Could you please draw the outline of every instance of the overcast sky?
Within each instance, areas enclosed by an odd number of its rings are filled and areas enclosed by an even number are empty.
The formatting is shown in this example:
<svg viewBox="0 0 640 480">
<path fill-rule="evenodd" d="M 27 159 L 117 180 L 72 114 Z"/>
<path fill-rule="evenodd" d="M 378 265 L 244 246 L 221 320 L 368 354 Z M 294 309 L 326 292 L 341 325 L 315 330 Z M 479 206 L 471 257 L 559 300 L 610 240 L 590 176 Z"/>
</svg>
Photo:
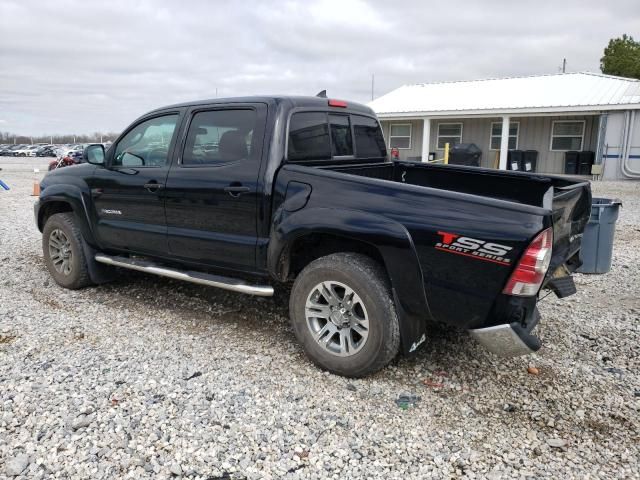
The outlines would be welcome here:
<svg viewBox="0 0 640 480">
<path fill-rule="evenodd" d="M 1 0 L 0 5 L 0 130 L 25 134 L 118 131 L 149 109 L 181 101 L 206 98 L 220 97 L 256 94 L 314 94 L 326 88 L 330 96 L 366 102 L 371 98 L 371 74 L 375 74 L 375 96 L 409 83 L 551 73 L 558 73 L 563 57 L 567 57 L 569 71 L 599 71 L 599 59 L 609 39 L 627 33 L 640 38 L 640 1 L 465 1 L 335 0 L 278 2 L 167 0 L 118 0 L 98 1 Z"/>
</svg>

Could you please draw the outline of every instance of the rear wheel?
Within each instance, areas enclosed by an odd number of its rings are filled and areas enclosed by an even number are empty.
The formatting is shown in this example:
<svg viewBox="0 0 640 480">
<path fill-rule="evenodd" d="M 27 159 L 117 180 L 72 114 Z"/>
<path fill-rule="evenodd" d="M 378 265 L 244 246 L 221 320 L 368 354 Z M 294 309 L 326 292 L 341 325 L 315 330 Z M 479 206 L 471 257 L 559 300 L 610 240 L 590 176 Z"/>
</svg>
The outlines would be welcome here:
<svg viewBox="0 0 640 480">
<path fill-rule="evenodd" d="M 47 221 L 43 230 L 42 245 L 45 262 L 50 273 L 56 282 L 63 287 L 71 289 L 78 289 L 91 284 L 87 264 L 82 246 L 82 239 L 80 231 L 76 224 L 72 213 L 59 213 L 51 216 Z"/>
<path fill-rule="evenodd" d="M 384 367 L 397 355 L 400 344 L 398 321 L 385 272 L 378 263 L 366 256 L 353 253 L 339 253 L 320 258 L 311 263 L 298 275 L 292 290 L 290 300 L 290 316 L 296 336 L 312 361 L 322 368 L 341 375 L 353 377 L 365 376 Z"/>
</svg>

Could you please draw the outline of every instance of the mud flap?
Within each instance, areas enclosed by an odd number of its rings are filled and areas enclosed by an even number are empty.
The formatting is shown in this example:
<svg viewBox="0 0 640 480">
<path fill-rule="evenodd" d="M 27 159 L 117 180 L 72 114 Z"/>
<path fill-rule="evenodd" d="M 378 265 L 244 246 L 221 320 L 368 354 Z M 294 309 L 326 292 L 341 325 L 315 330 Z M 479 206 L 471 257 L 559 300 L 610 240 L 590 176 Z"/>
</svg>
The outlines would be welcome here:
<svg viewBox="0 0 640 480">
<path fill-rule="evenodd" d="M 565 276 L 563 277 L 553 278 L 547 283 L 546 287 L 554 292 L 558 298 L 564 298 L 574 294 L 578 291 L 577 290 L 572 276 Z"/>
<path fill-rule="evenodd" d="M 426 331 L 427 323 L 424 317 L 413 315 L 406 310 L 398 297 L 396 290 L 393 289 L 394 300 L 396 312 L 398 317 L 400 333 L 402 343 L 401 348 L 402 353 L 406 356 L 411 356 L 417 353 L 419 349 L 426 341 Z"/>
<path fill-rule="evenodd" d="M 113 281 L 117 276 L 116 268 L 101 264 L 95 261 L 96 250 L 92 247 L 82 238 L 81 242 L 86 261 L 90 279 L 92 283 L 97 285 Z"/>
</svg>

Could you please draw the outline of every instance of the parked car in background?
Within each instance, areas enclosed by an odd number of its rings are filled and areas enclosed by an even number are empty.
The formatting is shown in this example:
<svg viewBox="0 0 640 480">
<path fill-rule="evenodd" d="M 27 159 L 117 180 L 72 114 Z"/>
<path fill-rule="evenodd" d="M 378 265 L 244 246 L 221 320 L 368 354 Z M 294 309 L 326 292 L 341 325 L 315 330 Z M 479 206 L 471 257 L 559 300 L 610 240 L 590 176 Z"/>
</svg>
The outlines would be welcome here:
<svg viewBox="0 0 640 480">
<path fill-rule="evenodd" d="M 75 152 L 82 152 L 83 150 L 83 146 L 81 145 L 63 145 L 58 149 L 56 157 L 58 158 L 62 158 L 66 156 L 68 156 Z"/>
<path fill-rule="evenodd" d="M 4 146 L 0 147 L 0 156 L 11 156 L 13 151 L 13 145 L 2 145 Z"/>
<path fill-rule="evenodd" d="M 39 148 L 36 153 L 36 156 L 41 157 L 55 157 L 56 155 L 55 151 L 56 147 L 53 145 L 44 145 Z"/>
<path fill-rule="evenodd" d="M 16 156 L 16 151 L 25 147 L 25 145 L 19 144 L 15 145 L 11 145 L 10 147 L 8 147 L 6 155 L 9 156 Z"/>
<path fill-rule="evenodd" d="M 36 156 L 36 152 L 39 147 L 40 146 L 34 145 L 27 145 L 22 147 L 15 150 L 14 152 L 14 156 L 23 157 L 34 157 Z"/>
</svg>

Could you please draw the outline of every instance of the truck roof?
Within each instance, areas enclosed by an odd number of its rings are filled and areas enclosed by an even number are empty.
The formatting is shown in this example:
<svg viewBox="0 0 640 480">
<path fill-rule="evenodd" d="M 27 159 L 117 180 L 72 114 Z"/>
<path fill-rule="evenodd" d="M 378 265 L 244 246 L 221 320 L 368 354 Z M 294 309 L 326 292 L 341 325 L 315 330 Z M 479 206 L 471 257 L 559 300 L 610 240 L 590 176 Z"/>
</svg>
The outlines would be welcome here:
<svg viewBox="0 0 640 480">
<path fill-rule="evenodd" d="M 328 101 L 334 99 L 312 96 L 296 96 L 274 95 L 272 96 L 251 96 L 218 98 L 185 102 L 166 106 L 152 110 L 150 113 L 173 108 L 190 107 L 200 105 L 205 105 L 219 103 L 227 104 L 230 103 L 254 103 L 258 102 L 271 104 L 274 103 L 289 103 L 291 108 L 301 107 L 304 108 L 320 108 L 324 109 L 328 107 Z M 367 106 L 356 102 L 346 101 L 346 108 L 352 112 L 359 112 L 371 115 L 375 115 L 374 111 Z"/>
</svg>

